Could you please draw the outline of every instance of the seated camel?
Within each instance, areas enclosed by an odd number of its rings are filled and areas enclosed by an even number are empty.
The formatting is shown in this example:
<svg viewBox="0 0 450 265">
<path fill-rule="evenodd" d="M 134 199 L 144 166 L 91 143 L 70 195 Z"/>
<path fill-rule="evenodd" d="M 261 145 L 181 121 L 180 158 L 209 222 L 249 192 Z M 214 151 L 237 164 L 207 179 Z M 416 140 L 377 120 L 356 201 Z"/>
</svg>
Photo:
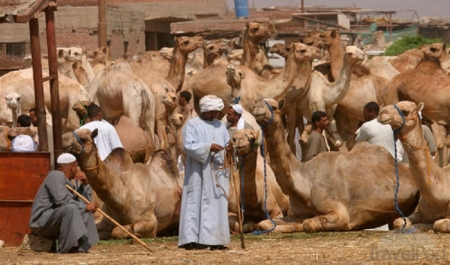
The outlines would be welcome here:
<svg viewBox="0 0 450 265">
<path fill-rule="evenodd" d="M 238 232 L 238 221 L 236 215 L 239 208 L 235 200 L 233 203 L 231 199 L 241 198 L 244 212 L 243 225 L 243 232 L 250 232 L 256 229 L 255 223 L 266 220 L 268 216 L 271 218 L 280 218 L 287 215 L 289 207 L 289 198 L 282 192 L 280 187 L 276 181 L 274 173 L 268 164 L 264 169 L 264 160 L 259 150 L 258 135 L 253 130 L 247 129 L 242 129 L 235 132 L 232 139 L 235 146 L 236 154 L 239 158 L 238 168 L 237 169 L 238 173 L 234 179 L 236 187 L 243 187 L 243 190 L 238 188 L 235 195 L 232 188 L 230 195 L 229 210 L 232 214 L 229 219 L 230 223 L 230 230 L 233 232 Z"/>
<path fill-rule="evenodd" d="M 274 220 L 277 225 L 273 232 L 298 232 L 343 231 L 358 230 L 377 227 L 392 222 L 401 215 L 396 210 L 394 197 L 396 180 L 395 175 L 394 160 L 390 154 L 385 148 L 364 142 L 357 145 L 349 152 L 330 152 L 322 153 L 305 163 L 298 161 L 290 149 L 285 137 L 285 133 L 278 107 L 278 103 L 274 100 L 267 101 L 259 100 L 255 105 L 253 114 L 258 122 L 263 128 L 272 168 L 283 192 L 289 196 L 290 202 L 290 211 L 289 216 Z M 419 193 L 408 165 L 399 163 L 398 167 L 400 186 L 397 196 L 398 207 L 407 215 L 411 214 L 417 205 L 419 198 Z M 270 229 L 274 225 L 269 221 L 261 221 L 258 226 L 263 229 Z"/>
<path fill-rule="evenodd" d="M 63 138 L 63 150 L 77 155 L 77 159 L 81 169 L 86 173 L 90 185 L 104 203 L 104 211 L 129 231 L 139 237 L 153 237 L 173 232 L 178 226 L 181 197 L 182 185 L 177 168 L 165 150 L 157 150 L 146 164 L 138 163 L 132 165 L 122 172 L 111 170 L 109 166 L 98 159 L 97 150 L 93 140 L 97 135 L 97 130 L 91 131 L 87 129 L 78 129 L 71 133 L 64 133 Z M 101 239 L 114 238 L 129 238 L 128 234 L 104 218 L 97 226 Z M 113 152 L 122 148 L 115 148 Z"/>
<path fill-rule="evenodd" d="M 431 155 L 424 137 L 418 112 L 423 110 L 424 104 L 422 103 L 417 104 L 410 101 L 401 101 L 393 105 L 387 105 L 381 109 L 378 118 L 381 123 L 391 125 L 392 129 L 397 133 L 407 155 L 410 163 L 410 168 L 416 184 L 420 190 L 421 198 L 416 212 L 409 216 L 405 225 L 403 218 L 397 219 L 394 223 L 394 228 L 401 229 L 404 225 L 407 230 L 413 225 L 420 226 L 424 225 L 428 228 L 432 228 L 435 232 L 450 233 L 450 197 L 448 191 L 450 185 L 450 181 L 448 177 L 450 173 L 450 165 L 442 168 L 432 161 Z"/>
</svg>

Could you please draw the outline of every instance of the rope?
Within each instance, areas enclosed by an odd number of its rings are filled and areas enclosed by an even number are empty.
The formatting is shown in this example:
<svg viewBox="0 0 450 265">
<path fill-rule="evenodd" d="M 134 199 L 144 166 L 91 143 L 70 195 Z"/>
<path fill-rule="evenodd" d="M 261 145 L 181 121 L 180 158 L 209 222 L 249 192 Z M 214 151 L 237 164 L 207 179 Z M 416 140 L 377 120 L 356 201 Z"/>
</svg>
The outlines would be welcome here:
<svg viewBox="0 0 450 265">
<path fill-rule="evenodd" d="M 401 131 L 401 130 L 404 126 L 406 122 L 406 120 L 401 110 L 394 104 L 393 106 L 394 106 L 401 117 L 402 118 L 402 122 L 401 126 L 397 129 L 392 128 L 393 132 L 394 148 L 394 162 L 396 177 L 396 184 L 394 196 L 395 207 L 397 212 L 399 213 L 402 218 L 404 222 L 403 226 L 401 230 L 403 232 L 405 232 L 405 229 L 407 223 L 405 215 L 403 213 L 399 207 L 398 202 L 398 193 L 400 184 L 398 168 L 397 153 L 396 141 L 397 139 L 396 134 Z M 406 231 L 406 232 L 410 233 L 414 230 L 413 226 L 409 231 Z"/>
<path fill-rule="evenodd" d="M 271 117 L 267 123 L 261 126 L 262 135 L 261 150 L 262 155 L 264 163 L 264 201 L 263 206 L 264 204 L 264 209 L 267 219 L 271 221 L 273 225 L 274 226 L 270 229 L 266 230 L 255 230 L 251 233 L 256 235 L 260 235 L 263 233 L 268 233 L 272 231 L 276 228 L 276 224 L 275 222 L 270 216 L 267 209 L 267 184 L 266 163 L 265 150 L 264 131 L 264 127 L 272 123 L 274 118 L 274 114 L 273 110 L 266 100 L 265 102 L 269 109 L 271 114 Z"/>
<path fill-rule="evenodd" d="M 219 184 L 218 178 L 216 172 L 216 171 L 220 170 L 224 170 L 230 167 L 234 167 L 235 165 L 233 158 L 233 152 L 230 152 L 225 149 L 225 157 L 224 162 L 220 167 L 215 170 L 214 169 L 214 156 L 220 152 L 216 152 L 212 154 L 212 156 L 210 164 L 216 183 L 216 187 L 220 188 L 222 191 L 227 200 L 229 201 L 229 197 L 226 192 L 224 188 Z M 229 143 L 228 143 L 224 146 L 226 147 Z"/>
</svg>

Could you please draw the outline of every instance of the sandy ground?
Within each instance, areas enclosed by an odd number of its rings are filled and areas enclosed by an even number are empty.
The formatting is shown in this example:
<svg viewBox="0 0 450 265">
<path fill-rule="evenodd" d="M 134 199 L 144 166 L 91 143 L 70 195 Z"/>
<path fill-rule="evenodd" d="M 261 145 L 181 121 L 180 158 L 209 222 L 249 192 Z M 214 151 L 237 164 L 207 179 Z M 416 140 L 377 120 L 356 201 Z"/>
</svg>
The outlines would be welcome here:
<svg viewBox="0 0 450 265">
<path fill-rule="evenodd" d="M 366 231 L 358 232 L 341 232 L 306 234 L 301 233 L 287 234 L 268 234 L 258 235 L 245 234 L 244 239 L 246 249 L 241 249 L 240 236 L 233 236 L 229 250 L 222 251 L 200 250 L 186 250 L 177 248 L 177 237 L 160 238 L 143 240 L 154 252 L 148 251 L 138 243 L 134 243 L 130 240 L 114 241 L 102 241 L 90 250 L 89 254 L 59 254 L 34 252 L 29 250 L 22 250 L 17 247 L 0 248 L 0 264 L 144 264 L 450 264 L 450 235 L 446 234 L 422 233 L 405 234 L 392 232 Z"/>
</svg>

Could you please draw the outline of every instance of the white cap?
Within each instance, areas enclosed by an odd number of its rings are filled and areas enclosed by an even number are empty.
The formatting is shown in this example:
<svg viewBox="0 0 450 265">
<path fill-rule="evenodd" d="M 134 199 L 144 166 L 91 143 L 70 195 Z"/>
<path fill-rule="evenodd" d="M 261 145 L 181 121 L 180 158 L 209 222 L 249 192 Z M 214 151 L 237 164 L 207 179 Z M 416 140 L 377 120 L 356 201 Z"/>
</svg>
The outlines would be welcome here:
<svg viewBox="0 0 450 265">
<path fill-rule="evenodd" d="M 12 151 L 17 152 L 26 152 L 35 151 L 37 148 L 37 146 L 31 136 L 27 135 L 19 135 L 13 139 L 12 142 Z"/>
<path fill-rule="evenodd" d="M 73 162 L 77 160 L 76 159 L 75 156 L 69 153 L 64 153 L 60 155 L 57 159 L 57 163 L 60 164 L 68 164 Z"/>
<path fill-rule="evenodd" d="M 236 104 L 232 105 L 232 107 L 236 113 L 240 114 L 241 115 L 242 115 L 243 109 L 241 105 L 239 104 Z"/>
</svg>

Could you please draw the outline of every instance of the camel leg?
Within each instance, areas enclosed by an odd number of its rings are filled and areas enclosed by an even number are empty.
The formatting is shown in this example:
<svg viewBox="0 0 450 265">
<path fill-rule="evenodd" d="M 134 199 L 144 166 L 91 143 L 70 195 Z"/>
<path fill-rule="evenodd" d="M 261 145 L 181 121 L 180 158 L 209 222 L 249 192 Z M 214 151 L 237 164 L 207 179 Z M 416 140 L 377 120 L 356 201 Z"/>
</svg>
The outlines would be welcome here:
<svg viewBox="0 0 450 265">
<path fill-rule="evenodd" d="M 157 223 L 156 216 L 153 215 L 151 219 L 152 220 L 144 220 L 125 225 L 122 227 L 124 228 L 135 235 L 139 238 L 145 238 L 156 237 L 157 231 Z M 119 227 L 115 227 L 112 231 L 111 236 L 112 238 L 117 239 L 123 239 L 130 238 L 130 236 L 120 228 Z"/>
<path fill-rule="evenodd" d="M 414 213 L 407 217 L 406 218 L 406 226 L 405 224 L 405 220 L 402 218 L 401 217 L 394 220 L 393 225 L 393 230 L 400 231 L 403 229 L 407 231 L 413 229 L 414 227 L 413 223 L 414 224 L 419 224 L 423 219 L 422 215 L 418 212 L 414 212 Z M 403 227 L 404 225 L 404 229 Z"/>
<path fill-rule="evenodd" d="M 434 232 L 443 233 L 449 233 L 450 231 L 450 219 L 446 218 L 445 219 L 441 219 L 434 222 L 433 229 Z"/>
<path fill-rule="evenodd" d="M 277 219 L 273 219 L 273 220 L 276 224 L 275 228 L 272 232 L 280 233 L 284 233 L 303 232 L 303 223 L 302 225 L 303 218 L 298 217 L 294 216 L 288 216 L 281 218 Z M 259 222 L 256 226 L 258 230 L 269 230 L 273 228 L 273 224 L 271 220 L 266 220 Z"/>
<path fill-rule="evenodd" d="M 318 212 L 323 212 L 327 211 L 327 213 L 322 215 L 316 216 L 312 218 L 306 219 L 303 223 L 304 232 L 336 231 L 345 231 L 350 230 L 349 224 L 350 220 L 349 214 L 347 208 L 343 204 L 336 201 L 328 200 L 323 200 L 319 203 L 321 207 L 317 207 Z"/>
</svg>

